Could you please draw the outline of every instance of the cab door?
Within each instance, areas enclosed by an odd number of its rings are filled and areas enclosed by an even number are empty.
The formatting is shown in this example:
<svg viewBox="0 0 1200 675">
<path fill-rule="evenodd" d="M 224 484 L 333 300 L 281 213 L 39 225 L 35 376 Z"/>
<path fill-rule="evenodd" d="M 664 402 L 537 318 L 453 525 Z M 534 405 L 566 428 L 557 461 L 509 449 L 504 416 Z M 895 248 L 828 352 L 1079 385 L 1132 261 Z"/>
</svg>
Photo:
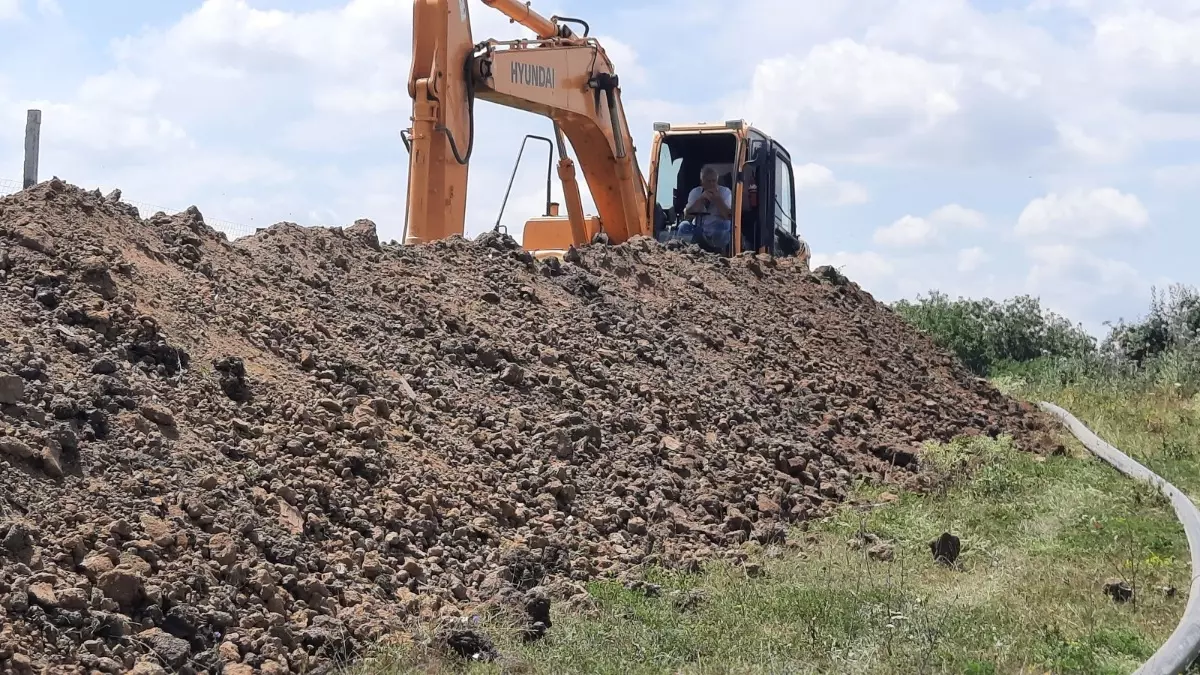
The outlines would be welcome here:
<svg viewBox="0 0 1200 675">
<path fill-rule="evenodd" d="M 793 168 L 790 156 L 786 149 L 776 141 L 772 140 L 770 153 L 771 195 L 769 204 L 770 216 L 768 221 L 773 232 L 769 237 L 769 248 L 775 256 L 788 256 L 806 253 L 805 245 L 799 234 L 796 217 L 795 188 Z"/>
<path fill-rule="evenodd" d="M 748 136 L 747 159 L 743 173 L 743 187 L 746 198 L 741 214 L 741 226 L 743 251 L 771 252 L 773 212 L 772 203 L 774 191 L 774 162 L 770 140 L 753 130 Z"/>
</svg>

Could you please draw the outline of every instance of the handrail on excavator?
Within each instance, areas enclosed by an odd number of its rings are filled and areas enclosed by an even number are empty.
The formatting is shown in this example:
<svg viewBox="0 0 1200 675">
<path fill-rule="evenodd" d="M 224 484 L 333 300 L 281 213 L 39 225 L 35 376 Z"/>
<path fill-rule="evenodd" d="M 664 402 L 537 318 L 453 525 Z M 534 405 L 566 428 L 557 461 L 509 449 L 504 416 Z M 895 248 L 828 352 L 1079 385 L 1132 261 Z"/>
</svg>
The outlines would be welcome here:
<svg viewBox="0 0 1200 675">
<path fill-rule="evenodd" d="M 510 178 L 495 225 L 495 231 L 501 230 L 501 222 L 522 157 L 528 141 L 532 139 L 546 142 L 549 147 L 546 174 L 546 187 L 544 215 L 548 216 L 552 215 L 552 171 L 554 151 L 554 143 L 549 137 L 532 134 L 526 134 L 521 144 Z"/>
</svg>

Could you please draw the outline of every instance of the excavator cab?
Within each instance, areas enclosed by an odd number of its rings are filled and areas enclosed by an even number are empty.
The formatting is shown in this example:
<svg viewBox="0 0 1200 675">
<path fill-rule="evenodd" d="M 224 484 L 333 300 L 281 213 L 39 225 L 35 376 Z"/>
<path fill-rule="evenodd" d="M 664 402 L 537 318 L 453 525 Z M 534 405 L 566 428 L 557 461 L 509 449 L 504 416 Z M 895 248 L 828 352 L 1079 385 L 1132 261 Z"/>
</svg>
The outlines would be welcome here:
<svg viewBox="0 0 1200 675">
<path fill-rule="evenodd" d="M 808 246 L 798 233 L 795 212 L 794 179 L 790 155 L 780 143 L 741 119 L 718 124 L 689 124 L 655 123 L 650 172 L 648 207 L 652 210 L 653 235 L 662 242 L 680 238 L 679 229 L 690 191 L 700 183 L 701 169 L 711 167 L 717 170 L 720 184 L 733 193 L 732 236 L 723 250 L 708 249 L 726 256 L 752 251 L 781 256 L 797 256 L 807 262 L 810 255 Z"/>
<path fill-rule="evenodd" d="M 684 125 L 656 122 L 651 152 L 650 178 L 647 187 L 647 222 L 652 225 L 652 236 L 662 242 L 687 238 L 679 233 L 689 193 L 700 184 L 701 169 L 709 166 L 717 170 L 719 184 L 729 189 L 733 196 L 732 232 L 727 245 L 718 249 L 701 240 L 692 242 L 714 253 L 727 256 L 753 251 L 783 257 L 795 256 L 808 263 L 811 251 L 797 230 L 793 168 L 789 153 L 778 141 L 741 119 L 717 124 L 706 123 Z M 546 214 L 528 220 L 524 226 L 523 246 L 537 257 L 561 256 L 571 238 L 566 216 L 559 215 L 558 204 L 550 202 L 548 183 Z M 599 217 L 590 214 L 584 220 L 585 236 L 589 239 L 605 229 Z"/>
</svg>

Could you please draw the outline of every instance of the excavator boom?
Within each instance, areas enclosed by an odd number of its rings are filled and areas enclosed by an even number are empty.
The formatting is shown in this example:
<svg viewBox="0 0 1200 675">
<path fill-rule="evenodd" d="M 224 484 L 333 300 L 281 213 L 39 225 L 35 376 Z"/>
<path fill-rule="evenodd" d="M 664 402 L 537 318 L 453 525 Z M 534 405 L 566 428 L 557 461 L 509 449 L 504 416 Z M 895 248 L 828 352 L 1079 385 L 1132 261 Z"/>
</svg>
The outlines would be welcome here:
<svg viewBox="0 0 1200 675">
<path fill-rule="evenodd" d="M 503 13 L 513 21 L 519 23 L 534 32 L 539 38 L 546 39 L 559 36 L 571 36 L 569 29 L 563 35 L 563 30 L 553 18 L 547 19 L 531 9 L 527 3 L 522 3 L 517 0 L 480 0 L 486 5 Z M 458 0 L 462 2 L 465 6 L 465 0 Z"/>
<path fill-rule="evenodd" d="M 584 23 L 574 19 L 545 18 L 517 0 L 481 0 L 535 32 L 537 39 L 473 43 L 467 0 L 414 0 L 414 53 L 409 89 L 414 102 L 405 243 L 421 243 L 463 233 L 469 162 L 474 140 L 474 103 L 476 98 L 549 117 L 554 123 L 560 149 L 559 175 L 564 181 L 573 241 L 584 244 L 587 236 L 571 160 L 565 157 L 562 136 L 570 142 L 591 192 L 605 233 L 614 241 L 623 241 L 634 235 L 651 233 L 647 215 L 646 183 L 639 170 L 621 100 L 618 75 L 599 42 L 590 37 L 576 35 L 564 22 Z"/>
<path fill-rule="evenodd" d="M 408 89 L 413 102 L 407 208 L 405 226 L 407 243 L 436 240 L 461 232 L 465 217 L 468 164 L 473 147 L 473 108 L 465 75 L 473 44 L 466 0 L 414 0 L 413 52 Z"/>
<path fill-rule="evenodd" d="M 623 241 L 637 234 L 648 234 L 645 189 L 633 151 L 633 144 L 621 103 L 618 79 L 611 64 L 600 45 L 590 38 L 490 43 L 478 61 L 481 99 L 549 117 L 570 143 L 589 187 L 605 231 L 613 241 Z"/>
</svg>

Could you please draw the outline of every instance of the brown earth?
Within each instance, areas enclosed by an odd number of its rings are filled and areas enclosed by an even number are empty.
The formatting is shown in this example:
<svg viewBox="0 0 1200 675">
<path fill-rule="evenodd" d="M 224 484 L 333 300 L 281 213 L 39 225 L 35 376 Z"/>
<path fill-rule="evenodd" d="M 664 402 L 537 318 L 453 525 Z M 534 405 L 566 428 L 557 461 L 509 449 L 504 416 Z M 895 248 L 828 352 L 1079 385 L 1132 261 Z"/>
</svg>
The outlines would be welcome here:
<svg viewBox="0 0 1200 675">
<path fill-rule="evenodd" d="M 7 670 L 231 672 L 317 672 L 413 619 L 457 615 L 479 603 L 530 591 L 561 599 L 579 595 L 581 580 L 651 564 L 692 568 L 713 555 L 740 559 L 744 542 L 781 543 L 788 525 L 829 514 L 856 480 L 916 487 L 921 481 L 919 444 L 962 434 L 1011 434 L 1029 451 L 1051 450 L 1045 419 L 980 381 L 864 291 L 828 267 L 809 272 L 786 260 L 724 259 L 643 239 L 613 247 L 589 246 L 569 262 L 536 262 L 501 235 L 415 247 L 381 246 L 369 220 L 343 229 L 309 229 L 283 223 L 232 244 L 205 224 L 198 210 L 141 220 L 133 207 L 54 180 L 0 200 L 0 661 Z"/>
</svg>

